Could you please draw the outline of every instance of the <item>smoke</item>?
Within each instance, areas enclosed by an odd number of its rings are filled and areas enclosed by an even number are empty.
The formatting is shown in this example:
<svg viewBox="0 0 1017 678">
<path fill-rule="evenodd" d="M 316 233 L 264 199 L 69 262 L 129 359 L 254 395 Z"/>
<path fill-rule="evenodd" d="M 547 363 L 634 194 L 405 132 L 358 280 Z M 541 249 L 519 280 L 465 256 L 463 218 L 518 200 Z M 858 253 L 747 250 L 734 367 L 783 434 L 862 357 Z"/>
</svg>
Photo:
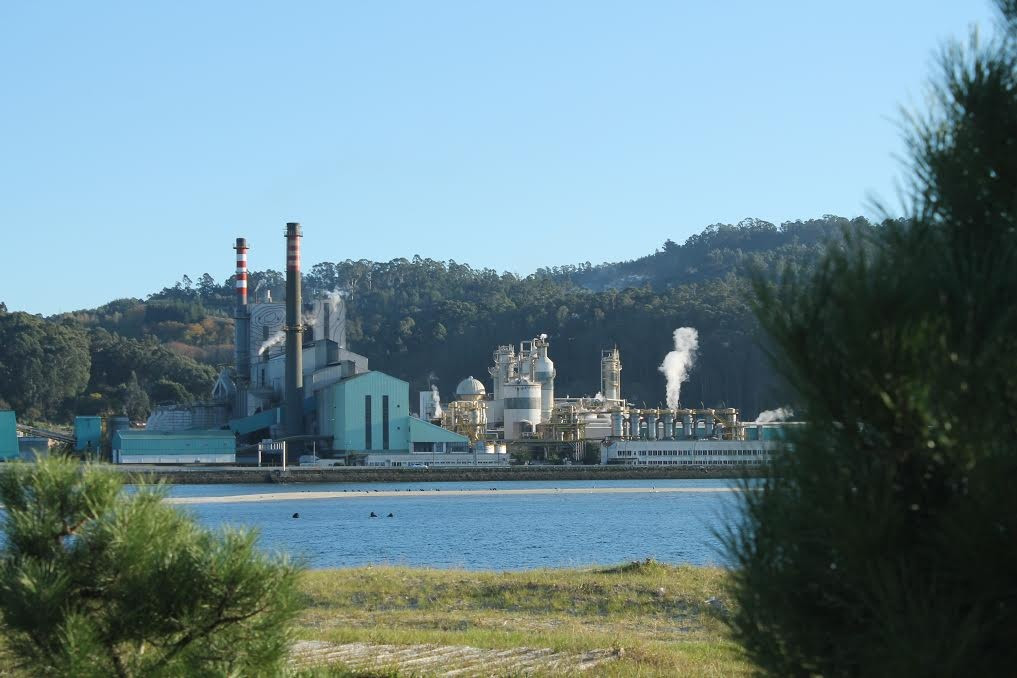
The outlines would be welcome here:
<svg viewBox="0 0 1017 678">
<path fill-rule="evenodd" d="M 666 391 L 668 408 L 675 409 L 679 406 L 681 384 L 687 379 L 689 371 L 694 363 L 698 346 L 698 333 L 695 328 L 684 327 L 674 330 L 674 350 L 667 354 L 658 369 L 666 378 Z"/>
<path fill-rule="evenodd" d="M 787 407 L 783 407 L 772 410 L 767 410 L 762 412 L 757 416 L 756 421 L 758 423 L 768 423 L 787 420 L 794 416 L 794 413 L 792 409 Z"/>
<path fill-rule="evenodd" d="M 604 396 L 599 390 L 594 397 L 593 400 L 597 402 L 601 402 L 604 401 Z"/>
<path fill-rule="evenodd" d="M 441 417 L 443 412 L 440 403 L 440 395 L 437 386 L 432 384 L 431 389 L 433 397 L 434 412 L 433 417 L 436 419 Z"/>
<path fill-rule="evenodd" d="M 285 331 L 281 329 L 277 331 L 261 344 L 258 350 L 258 354 L 259 356 L 272 347 L 283 343 L 285 339 Z"/>
</svg>

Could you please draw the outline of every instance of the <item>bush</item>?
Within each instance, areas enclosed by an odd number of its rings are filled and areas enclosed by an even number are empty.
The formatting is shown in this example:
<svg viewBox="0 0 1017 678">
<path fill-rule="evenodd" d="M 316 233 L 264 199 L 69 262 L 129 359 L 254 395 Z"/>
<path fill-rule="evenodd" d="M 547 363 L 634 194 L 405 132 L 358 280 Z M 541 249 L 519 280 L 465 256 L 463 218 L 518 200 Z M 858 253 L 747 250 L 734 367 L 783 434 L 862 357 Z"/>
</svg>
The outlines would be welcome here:
<svg viewBox="0 0 1017 678">
<path fill-rule="evenodd" d="M 0 625 L 8 646 L 31 675 L 88 676 L 278 675 L 289 647 L 289 626 L 296 613 L 295 585 L 298 568 L 282 559 L 268 557 L 256 551 L 254 533 L 233 530 L 211 533 L 163 502 L 163 490 L 144 490 L 126 495 L 120 474 L 56 457 L 31 465 L 14 463 L 0 474 L 0 499 L 5 507 L 0 568 Z"/>
<path fill-rule="evenodd" d="M 789 272 L 775 289 L 758 284 L 757 314 L 776 345 L 776 363 L 799 397 L 795 407 L 809 422 L 773 466 L 760 488 L 742 493 L 746 524 L 726 537 L 734 563 L 733 594 L 739 605 L 730 622 L 738 640 L 763 672 L 783 676 L 1008 675 L 1017 662 L 1017 494 L 1010 487 L 1017 472 L 1017 355 L 1013 343 L 1017 328 L 1017 124 L 1017 4 L 1001 41 L 966 51 L 953 47 L 944 52 L 936 108 L 930 116 L 915 119 L 909 139 L 915 172 L 911 218 L 885 224 L 872 238 L 851 240 L 829 253 L 817 271 L 804 275 Z"/>
</svg>

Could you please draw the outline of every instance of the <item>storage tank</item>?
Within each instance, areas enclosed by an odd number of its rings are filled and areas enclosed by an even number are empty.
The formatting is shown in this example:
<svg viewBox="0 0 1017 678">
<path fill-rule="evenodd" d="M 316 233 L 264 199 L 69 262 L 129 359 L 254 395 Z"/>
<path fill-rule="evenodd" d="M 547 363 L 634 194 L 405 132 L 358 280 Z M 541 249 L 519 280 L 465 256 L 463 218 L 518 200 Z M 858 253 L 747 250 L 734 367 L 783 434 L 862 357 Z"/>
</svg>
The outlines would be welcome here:
<svg viewBox="0 0 1017 678">
<path fill-rule="evenodd" d="M 517 378 L 506 383 L 504 387 L 504 427 L 506 440 L 515 440 L 521 438 L 523 433 L 532 432 L 541 420 L 541 388 L 539 384 L 523 378 Z"/>
<path fill-rule="evenodd" d="M 629 418 L 629 436 L 633 438 L 641 438 L 641 420 L 639 412 L 635 411 L 631 411 Z"/>
<path fill-rule="evenodd" d="M 663 416 L 663 435 L 665 439 L 672 439 L 674 436 L 674 414 L 670 411 L 666 411 Z"/>
<path fill-rule="evenodd" d="M 493 353 L 494 365 L 488 370 L 493 379 L 492 401 L 488 411 L 489 422 L 499 424 L 504 421 L 504 410 L 505 386 L 511 378 L 515 359 L 515 353 L 512 345 L 501 345 Z"/>
<path fill-rule="evenodd" d="M 470 376 L 458 383 L 456 390 L 456 399 L 464 401 L 478 401 L 483 400 L 486 396 L 486 389 L 480 381 Z"/>
<path fill-rule="evenodd" d="M 545 334 L 532 342 L 537 354 L 533 365 L 534 379 L 541 386 L 541 422 L 546 422 L 550 420 L 551 415 L 554 404 L 554 387 L 555 371 L 553 363 L 548 356 L 548 342 Z"/>
<path fill-rule="evenodd" d="M 682 423 L 682 437 L 685 439 L 691 439 L 693 436 L 693 413 L 689 410 L 679 410 L 678 413 L 680 415 Z"/>
<path fill-rule="evenodd" d="M 624 416 L 620 411 L 616 411 L 611 414 L 612 420 L 612 436 L 620 438 L 624 435 Z"/>
<path fill-rule="evenodd" d="M 620 360 L 620 353 L 616 346 L 614 349 L 602 351 L 601 372 L 601 393 L 607 402 L 620 400 L 621 396 L 620 383 L 620 373 L 622 368 Z"/>
<path fill-rule="evenodd" d="M 650 440 L 657 440 L 657 414 L 655 411 L 651 411 L 647 417 L 647 438 Z"/>
</svg>

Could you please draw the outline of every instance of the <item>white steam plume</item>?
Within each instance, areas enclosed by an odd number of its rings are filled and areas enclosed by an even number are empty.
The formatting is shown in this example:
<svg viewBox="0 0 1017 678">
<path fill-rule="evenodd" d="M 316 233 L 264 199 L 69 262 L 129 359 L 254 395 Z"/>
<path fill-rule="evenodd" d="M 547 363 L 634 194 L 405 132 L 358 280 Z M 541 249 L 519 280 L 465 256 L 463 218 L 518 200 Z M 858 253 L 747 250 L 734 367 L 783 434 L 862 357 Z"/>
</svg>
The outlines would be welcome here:
<svg viewBox="0 0 1017 678">
<path fill-rule="evenodd" d="M 431 389 L 433 396 L 433 401 L 434 409 L 433 418 L 437 419 L 441 417 L 443 412 L 440 403 L 440 397 L 439 392 L 437 386 L 432 384 Z"/>
<path fill-rule="evenodd" d="M 772 410 L 767 410 L 762 412 L 757 416 L 756 421 L 758 423 L 767 423 L 788 420 L 794 416 L 794 413 L 792 409 L 788 407 L 783 407 Z"/>
<path fill-rule="evenodd" d="M 258 354 L 259 356 L 272 347 L 282 343 L 285 339 L 285 331 L 281 329 L 277 331 L 261 344 L 258 350 Z"/>
<path fill-rule="evenodd" d="M 681 384 L 687 379 L 689 371 L 694 363 L 698 346 L 698 333 L 695 328 L 683 327 L 674 330 L 674 350 L 668 353 L 658 370 L 666 376 L 666 391 L 668 408 L 675 409 L 679 406 Z"/>
</svg>

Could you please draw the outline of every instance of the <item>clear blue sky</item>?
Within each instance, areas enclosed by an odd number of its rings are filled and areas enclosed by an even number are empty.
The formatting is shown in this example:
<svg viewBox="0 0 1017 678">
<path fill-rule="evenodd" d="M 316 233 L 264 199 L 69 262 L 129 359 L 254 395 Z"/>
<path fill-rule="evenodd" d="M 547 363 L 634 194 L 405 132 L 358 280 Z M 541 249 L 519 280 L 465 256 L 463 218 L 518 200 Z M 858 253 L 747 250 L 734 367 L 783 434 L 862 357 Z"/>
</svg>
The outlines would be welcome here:
<svg viewBox="0 0 1017 678">
<path fill-rule="evenodd" d="M 251 267 L 284 269 L 284 222 L 304 223 L 304 268 L 323 260 L 427 256 L 527 274 L 541 266 L 634 258 L 653 251 L 668 237 L 680 242 L 709 224 L 758 217 L 775 222 L 830 214 L 872 216 L 867 200 L 874 194 L 895 202 L 900 104 L 921 105 L 936 46 L 977 26 L 989 33 L 994 15 L 989 3 L 911 0 L 836 2 L 526 2 L 254 2 L 43 2 L 8 0 L 0 4 L 0 225 L 0 298 L 12 309 L 48 314 L 151 293 L 188 274 L 212 273 L 219 281 L 233 273 L 232 238 L 249 237 Z"/>
</svg>

